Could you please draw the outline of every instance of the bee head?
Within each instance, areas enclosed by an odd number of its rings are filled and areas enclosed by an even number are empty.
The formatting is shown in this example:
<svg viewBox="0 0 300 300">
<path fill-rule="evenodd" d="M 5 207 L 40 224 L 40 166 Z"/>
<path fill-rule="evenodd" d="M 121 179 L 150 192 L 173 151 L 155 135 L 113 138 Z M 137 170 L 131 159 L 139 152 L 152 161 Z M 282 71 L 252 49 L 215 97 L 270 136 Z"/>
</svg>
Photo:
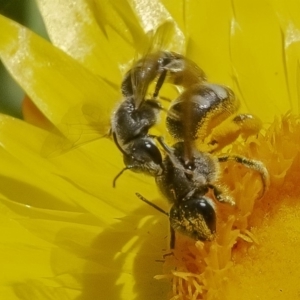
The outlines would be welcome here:
<svg viewBox="0 0 300 300">
<path fill-rule="evenodd" d="M 207 197 L 194 195 L 187 200 L 173 205 L 170 211 L 169 215 L 171 227 L 175 230 L 194 239 L 194 240 L 209 241 L 214 239 L 216 230 L 216 216 L 214 208 L 211 200 Z"/>
<path fill-rule="evenodd" d="M 152 139 L 148 137 L 143 138 L 139 138 L 134 140 L 126 147 L 125 152 L 123 158 L 124 163 L 128 169 L 138 173 L 142 172 L 149 175 L 154 176 L 160 173 L 162 169 L 162 156 L 158 148 Z"/>
</svg>

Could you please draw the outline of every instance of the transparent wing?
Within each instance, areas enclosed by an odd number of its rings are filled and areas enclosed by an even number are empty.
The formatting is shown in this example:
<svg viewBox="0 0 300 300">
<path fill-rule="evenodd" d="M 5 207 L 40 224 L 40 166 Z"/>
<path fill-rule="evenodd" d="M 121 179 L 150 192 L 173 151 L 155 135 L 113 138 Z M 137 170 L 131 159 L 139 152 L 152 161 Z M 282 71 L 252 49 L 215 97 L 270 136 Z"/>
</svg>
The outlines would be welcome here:
<svg viewBox="0 0 300 300">
<path fill-rule="evenodd" d="M 88 104 L 86 103 L 72 108 L 64 117 L 62 121 L 47 137 L 41 149 L 41 155 L 45 157 L 53 157 L 64 153 L 80 146 L 84 144 L 109 135 L 110 125 L 109 119 L 100 107 L 94 104 Z"/>
<path fill-rule="evenodd" d="M 130 69 L 124 77 L 124 80 L 127 80 L 129 89 L 132 91 L 132 95 L 135 99 L 136 107 L 139 107 L 144 100 L 148 92 L 149 85 L 157 78 L 158 74 L 157 69 L 161 51 L 172 51 L 174 47 L 174 40 L 178 40 L 178 33 L 176 24 L 171 21 L 166 21 L 155 30 L 148 32 L 143 43 L 145 45 L 136 52 L 135 57 Z M 180 43 L 184 43 L 184 37 Z"/>
</svg>

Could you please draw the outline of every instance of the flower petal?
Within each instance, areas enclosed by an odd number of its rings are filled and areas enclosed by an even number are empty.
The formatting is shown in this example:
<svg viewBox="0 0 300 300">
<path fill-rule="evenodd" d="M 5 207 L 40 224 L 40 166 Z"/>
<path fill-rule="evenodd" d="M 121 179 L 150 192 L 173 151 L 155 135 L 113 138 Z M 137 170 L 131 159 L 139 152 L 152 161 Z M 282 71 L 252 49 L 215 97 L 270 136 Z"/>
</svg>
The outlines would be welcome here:
<svg viewBox="0 0 300 300">
<path fill-rule="evenodd" d="M 243 102 L 245 111 L 254 113 L 263 118 L 264 122 L 273 120 L 274 116 L 286 111 L 290 109 L 292 99 L 290 99 L 287 87 L 284 51 L 284 41 L 281 29 L 279 25 L 278 18 L 275 11 L 271 9 L 267 1 L 250 1 L 246 4 L 241 5 L 238 1 L 233 1 L 233 11 L 234 15 L 232 20 L 231 29 L 230 53 L 232 58 L 233 73 L 236 77 L 236 90 L 240 91 L 239 95 Z M 255 11 L 255 23 L 252 16 Z M 260 9 L 257 10 L 258 5 Z"/>
<path fill-rule="evenodd" d="M 299 49 L 300 23 L 296 14 L 298 2 L 293 0 L 287 1 L 284 5 L 277 1 L 257 1 L 238 2 L 240 1 L 188 1 L 184 9 L 187 34 L 190 38 L 188 50 L 188 56 L 195 60 L 208 75 L 208 80 L 230 86 L 241 100 L 243 110 L 256 114 L 265 122 L 271 122 L 276 114 L 284 113 L 288 110 L 292 109 L 294 113 L 299 113 L 299 69 L 298 64 L 300 53 Z"/>
<path fill-rule="evenodd" d="M 97 78 L 88 71 L 80 64 L 58 49 L 53 46 L 49 43 L 22 26 L 0 15 L 0 25 L 2 29 L 0 33 L 0 57 L 7 68 L 12 75 L 38 107 L 47 117 L 53 124 L 58 124 L 71 108 L 86 102 L 94 103 L 103 113 L 102 124 L 104 134 L 109 122 L 109 115 L 118 96 L 115 90 L 101 79 Z"/>
<path fill-rule="evenodd" d="M 50 37 L 54 44 L 61 48 L 65 52 L 80 62 L 92 72 L 113 83 L 121 82 L 121 73 L 118 68 L 118 62 L 127 62 L 132 56 L 133 49 L 132 46 L 132 36 L 118 11 L 116 11 L 113 4 L 108 1 L 99 1 L 92 4 L 88 1 L 82 0 L 74 2 L 70 0 L 62 1 L 51 1 L 39 0 L 38 4 L 42 14 Z M 134 18 L 130 21 L 134 24 Z"/>
<path fill-rule="evenodd" d="M 104 140 L 93 148 L 94 142 L 82 147 L 85 149 L 70 151 L 70 156 L 59 156 L 51 160 L 39 156 L 38 152 L 46 132 L 13 118 L 1 115 L 0 128 L 1 151 L 0 160 L 3 167 L 0 171 L 2 196 L 0 208 L 1 219 L 16 224 L 18 229 L 15 233 L 7 231 L 14 244 L 24 229 L 28 234 L 23 236 L 27 240 L 28 249 L 18 246 L 23 273 L 18 278 L 11 272 L 12 290 L 21 298 L 26 299 L 60 297 L 74 299 L 80 294 L 107 295 L 106 299 L 118 299 L 125 298 L 136 290 L 137 299 L 146 292 L 156 298 L 166 293 L 167 284 L 158 282 L 153 284 L 151 280 L 161 267 L 160 263 L 148 264 L 160 258 L 161 250 L 166 242 L 162 226 L 167 229 L 168 219 L 162 214 L 155 218 L 150 215 L 154 210 L 137 199 L 134 194 L 136 187 L 152 197 L 153 193 L 153 185 L 134 179 L 121 182 L 117 189 L 110 188 L 112 168 L 104 162 L 101 154 L 96 161 L 90 161 L 90 151 L 97 151 L 108 142 L 111 146 L 103 151 L 107 154 L 115 148 L 112 142 Z M 1 257 L 7 261 L 2 264 L 5 271 L 9 264 L 9 258 L 18 254 L 7 250 L 6 246 L 0 248 Z M 37 269 L 29 269 L 35 254 L 37 257 Z M 91 286 L 96 282 L 104 283 L 96 288 Z M 53 273 L 45 273 L 44 265 Z M 98 161 L 104 172 L 99 171 Z M 17 182 L 18 189 L 15 189 L 14 182 Z M 116 290 L 116 283 L 122 288 Z M 23 239 L 18 240 L 23 246 Z M 3 213 L 8 220 L 2 218 Z M 36 246 L 31 242 L 36 240 Z M 31 251 L 34 246 L 37 250 Z M 5 231 L 5 226 L 0 226 Z M 39 263 L 43 266 L 39 269 Z"/>
</svg>

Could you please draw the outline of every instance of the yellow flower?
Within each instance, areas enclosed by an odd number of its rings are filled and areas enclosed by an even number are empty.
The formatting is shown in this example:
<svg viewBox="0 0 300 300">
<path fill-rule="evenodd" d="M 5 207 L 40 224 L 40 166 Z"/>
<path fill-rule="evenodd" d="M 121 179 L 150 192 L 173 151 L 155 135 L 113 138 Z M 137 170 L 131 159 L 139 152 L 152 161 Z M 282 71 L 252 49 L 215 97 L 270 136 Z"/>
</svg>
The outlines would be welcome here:
<svg viewBox="0 0 300 300">
<path fill-rule="evenodd" d="M 299 197 L 298 179 L 300 126 L 298 118 L 286 113 L 289 109 L 295 114 L 299 114 L 299 40 L 300 20 L 296 1 L 184 1 L 175 5 L 172 1 L 65 1 L 50 1 L 38 0 L 53 45 L 8 19 L 0 16 L 0 58 L 44 117 L 37 120 L 30 101 L 24 101 L 25 119 L 39 127 L 2 115 L 0 125 L 0 151 L 1 277 L 0 299 L 167 299 L 167 294 L 174 299 L 240 299 L 243 294 L 256 299 L 296 299 L 299 294 L 297 283 L 299 276 L 297 251 L 300 241 L 297 233 Z M 167 210 L 168 206 L 158 193 L 152 178 L 128 172 L 121 177 L 116 189 L 112 189 L 112 180 L 122 167 L 122 160 L 117 148 L 108 138 L 83 143 L 108 133 L 110 114 L 120 97 L 119 86 L 122 76 L 119 68 L 133 58 L 137 49 L 142 50 L 147 31 L 154 30 L 172 16 L 177 23 L 176 33 L 179 41 L 174 47 L 180 47 L 181 29 L 184 33 L 187 41 L 186 55 L 200 65 L 206 73 L 209 81 L 225 84 L 231 87 L 242 101 L 241 111 L 257 114 L 266 125 L 263 134 L 233 145 L 231 151 L 264 161 L 270 173 L 271 183 L 269 191 L 261 200 L 254 199 L 261 186 L 258 175 L 234 164 L 224 166 L 223 177 L 238 205 L 232 209 L 221 205 L 218 211 L 218 235 L 216 240 L 210 243 L 195 242 L 183 237 L 178 238 L 174 256 L 165 256 L 165 265 L 160 261 L 162 255 L 168 252 L 168 219 L 134 197 L 137 191 Z M 56 138 L 47 130 L 61 130 L 70 140 Z M 167 281 L 153 279 L 154 275 L 159 278 L 172 278 L 171 293 Z"/>
</svg>

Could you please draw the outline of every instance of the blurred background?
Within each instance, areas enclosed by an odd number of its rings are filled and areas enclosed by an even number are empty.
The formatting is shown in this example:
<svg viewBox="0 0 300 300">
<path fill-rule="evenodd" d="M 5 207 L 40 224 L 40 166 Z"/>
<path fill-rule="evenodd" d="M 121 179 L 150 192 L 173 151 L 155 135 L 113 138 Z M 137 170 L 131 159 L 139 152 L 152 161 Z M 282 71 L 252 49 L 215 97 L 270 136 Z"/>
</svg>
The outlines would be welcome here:
<svg viewBox="0 0 300 300">
<path fill-rule="evenodd" d="M 35 0 L 0 0 L 0 14 L 10 18 L 23 25 L 29 28 L 33 31 L 42 36 L 47 38 L 46 30 L 43 23 L 41 16 L 39 13 Z M 11 115 L 15 117 L 22 118 L 21 107 L 21 103 L 24 96 L 24 93 L 17 83 L 15 83 L 3 65 L 0 60 L 0 113 L 3 113 Z"/>
</svg>

